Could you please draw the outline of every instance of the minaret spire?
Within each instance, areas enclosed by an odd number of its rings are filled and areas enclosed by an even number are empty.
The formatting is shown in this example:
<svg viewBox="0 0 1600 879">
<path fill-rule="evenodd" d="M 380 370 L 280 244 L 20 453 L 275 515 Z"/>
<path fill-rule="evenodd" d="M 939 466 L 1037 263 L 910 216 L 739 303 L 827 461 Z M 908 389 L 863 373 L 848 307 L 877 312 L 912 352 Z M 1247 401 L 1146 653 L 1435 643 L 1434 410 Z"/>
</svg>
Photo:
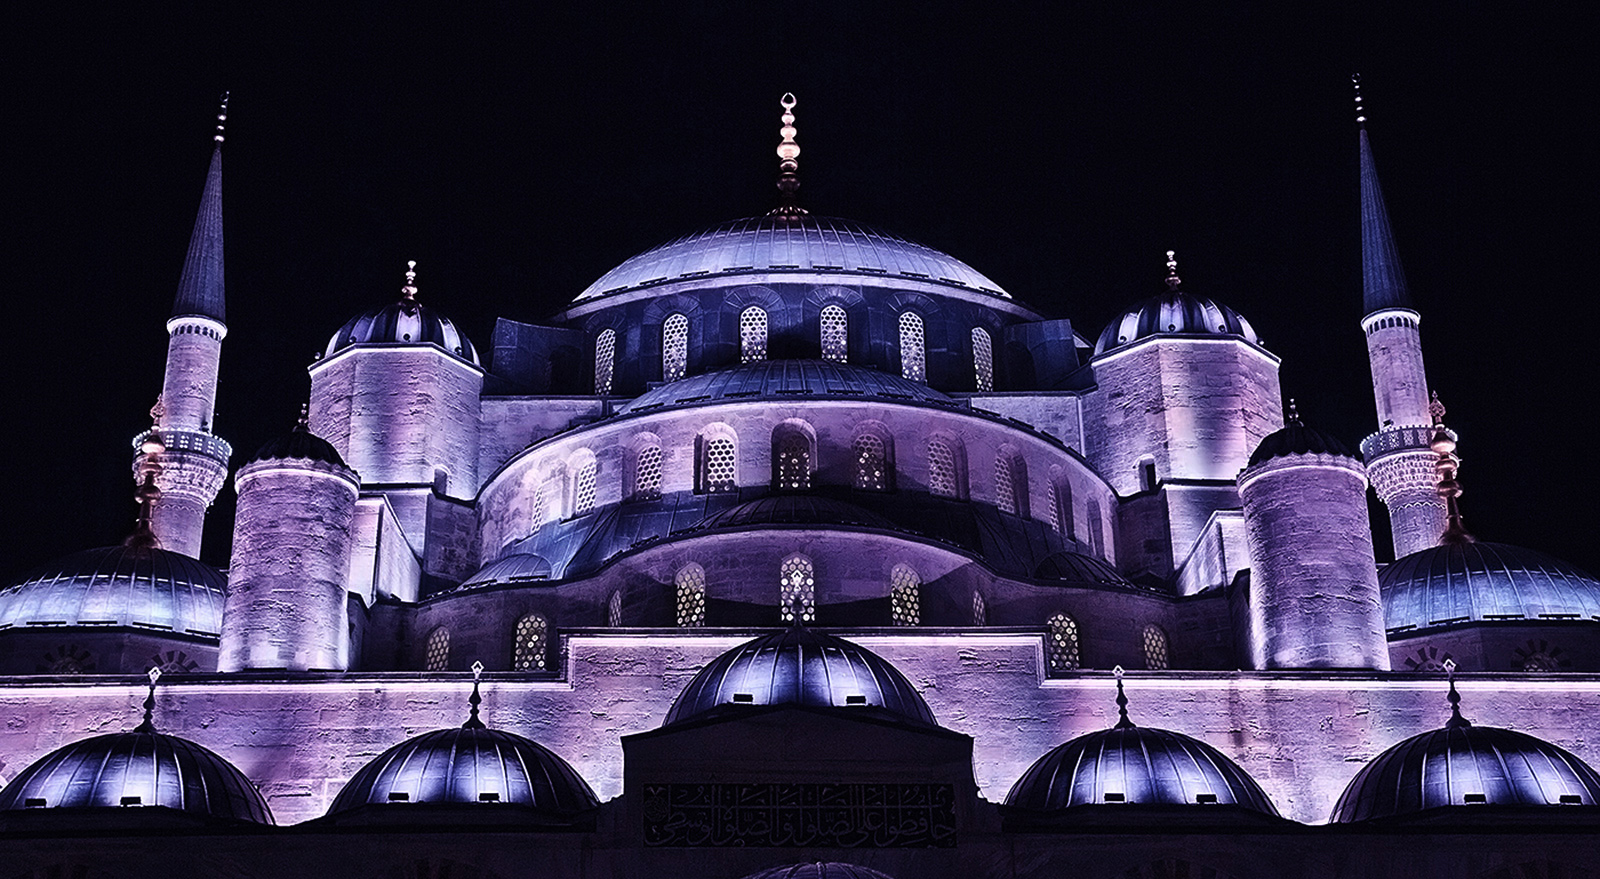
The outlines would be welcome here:
<svg viewBox="0 0 1600 879">
<path fill-rule="evenodd" d="M 223 93 L 211 160 L 171 316 L 175 318 L 193 315 L 208 317 L 220 323 L 225 323 L 225 307 L 221 181 L 221 158 L 228 94 Z"/>
<path fill-rule="evenodd" d="M 1359 145 L 1364 305 L 1366 314 L 1393 308 L 1412 309 L 1412 305 L 1377 175 L 1365 123 L 1366 117 L 1360 92 L 1360 78 L 1358 74 L 1352 77 L 1355 89 Z"/>
</svg>

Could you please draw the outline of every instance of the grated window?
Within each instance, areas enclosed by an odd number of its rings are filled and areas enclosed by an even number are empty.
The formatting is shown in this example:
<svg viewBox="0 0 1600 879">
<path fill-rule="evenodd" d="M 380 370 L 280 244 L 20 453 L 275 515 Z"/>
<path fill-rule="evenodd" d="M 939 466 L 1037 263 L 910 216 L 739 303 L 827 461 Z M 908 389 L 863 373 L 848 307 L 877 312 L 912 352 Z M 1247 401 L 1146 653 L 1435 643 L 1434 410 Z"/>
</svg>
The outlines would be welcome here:
<svg viewBox="0 0 1600 879">
<path fill-rule="evenodd" d="M 986 604 L 981 594 L 975 591 L 973 595 L 972 609 L 973 625 L 978 626 L 983 626 L 987 624 L 987 615 Z"/>
<path fill-rule="evenodd" d="M 667 382 L 677 381 L 685 377 L 687 369 L 687 352 L 688 318 L 682 314 L 673 314 L 667 318 L 663 325 L 662 349 L 663 353 L 663 380 Z"/>
<path fill-rule="evenodd" d="M 767 355 L 768 329 L 767 313 L 759 307 L 751 307 L 744 310 L 740 316 L 741 361 L 746 363 L 765 360 Z"/>
<path fill-rule="evenodd" d="M 615 347 L 616 335 L 613 329 L 605 329 L 597 337 L 595 347 L 595 390 L 597 395 L 609 395 L 612 391 L 613 376 L 615 360 Z"/>
<path fill-rule="evenodd" d="M 425 665 L 425 671 L 442 671 L 447 668 L 449 656 L 449 631 L 443 627 L 438 627 L 431 632 L 426 642 Z"/>
<path fill-rule="evenodd" d="M 574 478 L 574 516 L 582 516 L 592 511 L 595 507 L 597 490 L 598 462 L 594 460 L 589 460 L 580 466 Z"/>
<path fill-rule="evenodd" d="M 972 328 L 971 335 L 977 391 L 990 391 L 994 390 L 993 375 L 993 352 L 991 339 L 987 331 L 981 328 Z"/>
<path fill-rule="evenodd" d="M 1170 667 L 1168 644 L 1167 636 L 1162 629 L 1154 625 L 1147 625 L 1144 629 L 1143 634 L 1144 650 L 1146 662 L 1146 668 L 1152 670 L 1164 670 Z"/>
<path fill-rule="evenodd" d="M 996 497 L 996 504 L 1003 513 L 1017 514 L 1017 503 L 1014 480 L 1013 463 L 1011 456 L 1002 454 L 996 457 L 994 474 Z"/>
<path fill-rule="evenodd" d="M 608 625 L 611 627 L 620 627 L 622 624 L 622 614 L 623 606 L 622 595 L 620 591 L 614 591 L 610 597 L 608 607 Z"/>
<path fill-rule="evenodd" d="M 548 631 L 548 624 L 544 617 L 536 614 L 523 616 L 517 623 L 514 632 L 514 644 L 513 669 L 519 671 L 541 671 L 547 669 L 546 652 L 546 642 Z"/>
<path fill-rule="evenodd" d="M 854 484 L 857 489 L 876 491 L 885 491 L 888 485 L 886 447 L 881 437 L 871 434 L 863 434 L 855 438 L 852 444 L 852 454 L 855 466 Z"/>
<path fill-rule="evenodd" d="M 705 572 L 698 564 L 690 564 L 679 570 L 675 578 L 677 594 L 676 623 L 681 627 L 703 627 L 706 623 L 706 601 Z"/>
<path fill-rule="evenodd" d="M 815 618 L 815 586 L 813 565 L 809 559 L 801 555 L 794 555 L 783 561 L 780 567 L 780 614 L 783 621 L 789 623 L 794 621 L 797 609 L 802 622 L 813 622 Z"/>
<path fill-rule="evenodd" d="M 841 362 L 847 361 L 847 315 L 844 309 L 836 304 L 822 308 L 820 320 L 820 336 L 822 357 L 826 360 Z"/>
<path fill-rule="evenodd" d="M 915 626 L 920 624 L 920 578 L 912 568 L 904 564 L 898 564 L 891 570 L 891 620 L 895 626 Z"/>
<path fill-rule="evenodd" d="M 774 451 L 777 469 L 777 487 L 781 490 L 805 490 L 810 488 L 810 441 L 805 435 L 795 430 L 780 435 Z"/>
<path fill-rule="evenodd" d="M 725 437 L 719 437 L 712 440 L 706 444 L 706 459 L 704 463 L 705 491 L 715 493 L 736 491 L 736 466 L 734 441 Z"/>
<path fill-rule="evenodd" d="M 1051 671 L 1066 671 L 1081 668 L 1078 627 L 1074 619 L 1065 613 L 1058 613 L 1049 618 L 1046 646 L 1048 664 Z"/>
<path fill-rule="evenodd" d="M 916 381 L 926 381 L 925 359 L 924 325 L 921 317 L 913 312 L 903 312 L 899 318 L 900 349 L 902 372 L 903 377 Z"/>
<path fill-rule="evenodd" d="M 1051 488 L 1049 513 L 1052 530 L 1068 538 L 1073 537 L 1073 519 L 1071 505 L 1071 493 L 1070 486 L 1063 481 L 1055 483 Z"/>
<path fill-rule="evenodd" d="M 639 451 L 636 462 L 634 498 L 643 500 L 656 499 L 661 496 L 662 466 L 662 451 L 660 445 L 650 445 Z"/>
<path fill-rule="evenodd" d="M 935 495 L 947 497 L 957 497 L 956 459 L 953 448 L 944 440 L 936 439 L 930 442 L 928 450 L 929 480 L 929 490 Z"/>
</svg>

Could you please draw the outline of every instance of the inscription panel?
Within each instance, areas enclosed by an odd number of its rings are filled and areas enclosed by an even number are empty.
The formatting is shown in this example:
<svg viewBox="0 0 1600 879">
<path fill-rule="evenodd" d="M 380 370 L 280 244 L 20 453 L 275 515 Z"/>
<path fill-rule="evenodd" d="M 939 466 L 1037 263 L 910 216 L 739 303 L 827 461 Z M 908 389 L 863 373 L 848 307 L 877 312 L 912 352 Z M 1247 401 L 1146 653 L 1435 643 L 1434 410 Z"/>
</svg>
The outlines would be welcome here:
<svg viewBox="0 0 1600 879">
<path fill-rule="evenodd" d="M 645 784 L 643 803 L 645 845 L 659 847 L 824 847 L 847 848 L 944 848 L 956 845 L 955 786 L 940 784 L 860 784 L 763 783 L 759 784 Z"/>
</svg>

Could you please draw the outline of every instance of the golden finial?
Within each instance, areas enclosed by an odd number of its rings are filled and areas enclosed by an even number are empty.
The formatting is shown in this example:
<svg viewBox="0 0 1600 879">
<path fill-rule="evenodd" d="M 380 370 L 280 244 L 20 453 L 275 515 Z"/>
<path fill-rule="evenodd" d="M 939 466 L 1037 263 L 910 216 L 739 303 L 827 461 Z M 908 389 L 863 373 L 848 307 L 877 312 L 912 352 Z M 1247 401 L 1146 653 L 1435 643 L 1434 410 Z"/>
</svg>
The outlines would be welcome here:
<svg viewBox="0 0 1600 879">
<path fill-rule="evenodd" d="M 1457 439 L 1455 433 L 1446 427 L 1443 421 L 1446 409 L 1434 391 L 1429 408 L 1434 424 L 1434 433 L 1430 441 L 1430 448 L 1438 457 L 1435 467 L 1438 476 L 1437 491 L 1446 508 L 1447 514 L 1447 526 L 1440 539 L 1441 543 L 1472 543 L 1474 539 L 1465 529 L 1458 501 L 1463 491 L 1457 477 L 1461 459 L 1455 454 Z"/>
<path fill-rule="evenodd" d="M 214 140 L 218 145 L 224 142 L 224 128 L 227 115 L 227 107 L 229 99 L 229 92 L 222 93 L 220 109 L 217 120 L 216 132 L 214 136 Z"/>
<path fill-rule="evenodd" d="M 782 139 L 777 149 L 777 154 L 780 159 L 780 173 L 777 186 L 782 194 L 780 206 L 772 211 L 770 215 L 790 217 L 803 215 L 807 212 L 795 205 L 795 193 L 799 186 L 797 157 L 800 153 L 800 148 L 794 139 L 797 132 L 793 110 L 797 103 L 793 93 L 785 93 L 779 102 L 783 110 L 780 132 Z"/>
<path fill-rule="evenodd" d="M 473 674 L 473 688 L 469 700 L 470 711 L 469 718 L 462 727 L 466 729 L 482 729 L 487 728 L 479 716 L 479 707 L 482 702 L 479 688 L 482 674 L 485 668 L 481 661 L 475 661 L 470 668 Z"/>
<path fill-rule="evenodd" d="M 1359 73 L 1352 74 L 1352 81 L 1354 89 L 1355 97 L 1356 120 L 1359 126 L 1363 128 L 1366 118 L 1364 114 L 1363 101 L 1360 89 L 1361 77 Z"/>
<path fill-rule="evenodd" d="M 1303 426 L 1297 408 L 1297 402 L 1295 398 L 1288 399 L 1287 416 L 1287 423 L 1297 426 Z"/>
<path fill-rule="evenodd" d="M 147 673 L 149 681 L 147 696 L 143 704 L 144 712 L 143 722 L 136 728 L 134 732 L 155 733 L 153 722 L 153 713 L 155 706 L 155 693 L 157 681 L 163 675 L 159 666 L 152 666 Z"/>
<path fill-rule="evenodd" d="M 407 262 L 408 269 L 405 274 L 406 282 L 402 289 L 402 294 L 404 299 L 410 301 L 414 301 L 418 290 L 415 283 L 416 277 L 415 267 L 417 263 L 414 259 Z"/>
<path fill-rule="evenodd" d="M 1169 249 L 1166 253 L 1167 261 L 1166 260 L 1167 272 L 1166 283 L 1170 290 L 1176 291 L 1181 284 L 1181 280 L 1178 275 L 1177 270 L 1177 262 L 1175 258 L 1175 251 Z"/>
</svg>

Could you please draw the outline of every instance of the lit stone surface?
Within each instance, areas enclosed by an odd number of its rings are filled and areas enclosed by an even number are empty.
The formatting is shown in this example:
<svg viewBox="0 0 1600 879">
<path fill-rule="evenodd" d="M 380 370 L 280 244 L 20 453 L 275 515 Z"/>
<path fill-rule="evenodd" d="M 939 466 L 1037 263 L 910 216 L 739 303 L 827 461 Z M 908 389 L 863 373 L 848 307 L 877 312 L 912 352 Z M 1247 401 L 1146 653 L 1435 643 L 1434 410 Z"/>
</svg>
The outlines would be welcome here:
<svg viewBox="0 0 1600 879">
<path fill-rule="evenodd" d="M 1362 324 L 1372 327 L 1374 320 L 1396 324 L 1389 326 L 1376 326 L 1366 333 L 1366 338 L 1378 416 L 1379 426 L 1427 425 L 1432 421 L 1429 411 L 1429 391 L 1422 353 L 1417 315 L 1408 311 L 1394 311 L 1369 316 Z M 1382 321 L 1381 314 L 1387 314 L 1401 318 L 1396 321 Z"/>
<path fill-rule="evenodd" d="M 218 322 L 198 317 L 174 319 L 169 325 L 170 332 L 162 396 L 161 426 L 187 430 L 210 431 L 217 391 L 217 377 L 225 328 Z"/>
</svg>

